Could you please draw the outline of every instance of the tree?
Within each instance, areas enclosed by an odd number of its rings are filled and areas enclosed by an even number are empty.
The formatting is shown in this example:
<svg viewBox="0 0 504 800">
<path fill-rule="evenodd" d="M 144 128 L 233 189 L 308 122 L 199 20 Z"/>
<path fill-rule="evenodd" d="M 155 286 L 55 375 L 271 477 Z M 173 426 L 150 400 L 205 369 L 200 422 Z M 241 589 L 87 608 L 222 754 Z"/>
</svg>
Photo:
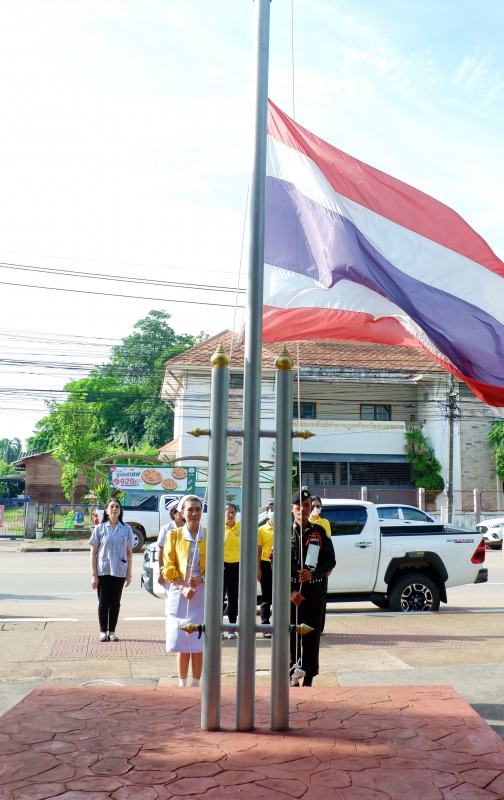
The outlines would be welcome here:
<svg viewBox="0 0 504 800">
<path fill-rule="evenodd" d="M 495 474 L 502 480 L 504 480 L 504 420 L 500 419 L 493 422 L 491 429 L 487 437 L 491 444 L 495 462 Z"/>
<path fill-rule="evenodd" d="M 21 477 L 19 481 L 2 481 L 1 476 L 10 475 L 13 473 L 13 469 L 10 463 L 0 459 L 0 497 L 7 498 L 14 497 L 23 492 L 24 481 Z"/>
<path fill-rule="evenodd" d="M 413 469 L 413 476 L 416 488 L 423 488 L 426 490 L 443 490 L 444 486 L 444 482 L 441 473 L 441 464 L 436 457 L 434 450 L 427 440 L 420 427 L 411 427 L 405 432 L 406 442 L 405 448 L 407 457 Z"/>
<path fill-rule="evenodd" d="M 11 439 L 7 438 L 0 439 L 0 460 L 9 464 L 18 460 L 22 450 L 22 441 L 16 437 Z"/>
<path fill-rule="evenodd" d="M 146 317 L 135 324 L 133 333 L 124 339 L 121 345 L 113 349 L 110 362 L 92 371 L 86 378 L 68 383 L 64 388 L 69 395 L 65 403 L 48 403 L 49 414 L 36 424 L 34 436 L 29 438 L 27 444 L 29 450 L 40 451 L 54 450 L 56 460 L 61 464 L 63 473 L 62 484 L 67 497 L 73 497 L 79 469 L 86 471 L 93 460 L 129 449 L 148 455 L 173 438 L 173 411 L 159 399 L 165 361 L 204 340 L 206 336 L 202 333 L 197 337 L 176 334 L 168 323 L 170 316 L 164 311 L 151 311 Z"/>
<path fill-rule="evenodd" d="M 61 484 L 66 498 L 73 503 L 79 473 L 81 469 L 89 478 L 92 473 L 92 463 L 100 457 L 102 449 L 102 443 L 96 436 L 94 415 L 87 404 L 83 400 L 70 399 L 62 404 L 52 403 L 50 416 L 57 444 L 52 455 L 59 464 L 62 470 Z"/>
</svg>

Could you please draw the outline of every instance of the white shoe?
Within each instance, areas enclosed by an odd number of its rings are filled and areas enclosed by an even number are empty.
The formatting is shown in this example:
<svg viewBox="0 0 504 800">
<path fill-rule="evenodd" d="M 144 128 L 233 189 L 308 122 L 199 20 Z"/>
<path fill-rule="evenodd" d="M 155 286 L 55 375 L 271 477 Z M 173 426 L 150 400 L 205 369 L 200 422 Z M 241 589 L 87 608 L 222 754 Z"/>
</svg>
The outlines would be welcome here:
<svg viewBox="0 0 504 800">
<path fill-rule="evenodd" d="M 115 632 L 111 632 L 110 634 L 109 632 L 109 640 L 112 642 L 117 642 L 119 641 L 119 637 L 117 636 Z"/>
<path fill-rule="evenodd" d="M 237 635 L 236 632 L 232 631 L 230 631 L 227 638 L 230 639 L 237 639 Z"/>
<path fill-rule="evenodd" d="M 109 641 L 109 637 L 107 633 L 102 632 L 99 636 L 99 642 L 102 643 Z"/>
</svg>

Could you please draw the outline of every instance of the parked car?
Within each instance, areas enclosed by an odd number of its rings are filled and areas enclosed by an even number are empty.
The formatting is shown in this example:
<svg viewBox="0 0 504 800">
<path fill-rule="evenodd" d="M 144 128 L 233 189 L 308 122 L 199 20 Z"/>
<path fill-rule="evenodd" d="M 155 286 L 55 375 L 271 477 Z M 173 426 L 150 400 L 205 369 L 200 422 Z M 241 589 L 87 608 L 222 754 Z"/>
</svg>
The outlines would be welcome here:
<svg viewBox="0 0 504 800">
<path fill-rule="evenodd" d="M 428 525 L 435 524 L 439 524 L 439 522 L 425 512 L 413 506 L 398 504 L 375 504 L 378 511 L 379 522 L 388 525 L 420 525 L 424 524 Z"/>
<path fill-rule="evenodd" d="M 476 525 L 476 530 L 481 533 L 488 547 L 494 549 L 502 549 L 504 532 L 504 517 L 499 517 L 501 518 L 488 519 L 481 522 Z"/>
<path fill-rule="evenodd" d="M 459 532 L 442 524 L 424 520 L 411 524 L 404 520 L 398 524 L 380 520 L 376 506 L 365 501 L 328 499 L 324 501 L 323 515 L 329 522 L 337 563 L 328 580 L 328 595 L 331 601 L 350 602 L 368 601 L 382 608 L 389 608 L 393 611 L 438 611 L 441 602 L 447 603 L 447 588 L 470 583 L 485 583 L 488 579 L 488 570 L 483 566 L 485 558 L 485 546 L 481 533 L 474 531 Z M 158 583 L 158 553 L 154 544 L 146 548 L 141 585 L 155 595 L 162 596 L 162 589 Z"/>
</svg>

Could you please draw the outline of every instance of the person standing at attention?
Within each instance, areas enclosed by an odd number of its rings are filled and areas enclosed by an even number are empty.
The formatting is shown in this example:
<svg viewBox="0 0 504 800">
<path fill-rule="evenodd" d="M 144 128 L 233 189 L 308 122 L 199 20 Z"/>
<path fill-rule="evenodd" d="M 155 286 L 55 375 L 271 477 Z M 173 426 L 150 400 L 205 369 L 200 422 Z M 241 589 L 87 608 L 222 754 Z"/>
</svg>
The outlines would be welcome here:
<svg viewBox="0 0 504 800">
<path fill-rule="evenodd" d="M 309 519 L 311 523 L 319 525 L 323 527 L 328 537 L 331 538 L 331 529 L 329 520 L 326 519 L 321 516 L 323 507 L 321 499 L 319 496 L 312 496 L 311 501 L 311 513 Z"/>
<path fill-rule="evenodd" d="M 292 500 L 292 509 L 294 520 L 291 538 L 291 625 L 304 623 L 314 629 L 303 637 L 292 630 L 290 642 L 291 685 L 298 685 L 300 677 L 304 677 L 303 686 L 311 686 L 313 679 L 319 672 L 319 657 L 320 639 L 325 597 L 323 579 L 334 567 L 336 563 L 333 546 L 322 527 L 309 522 L 312 498 L 308 490 L 303 489 L 294 493 Z"/>
<path fill-rule="evenodd" d="M 325 519 L 321 515 L 323 508 L 321 498 L 318 496 L 312 496 L 311 503 L 312 504 L 310 517 L 309 518 L 310 523 L 317 524 L 324 528 L 328 537 L 331 541 L 331 529 L 329 520 Z M 325 627 L 326 613 L 328 582 L 328 575 L 326 575 L 323 582 L 325 598 L 324 607 L 321 630 L 321 634 L 323 634 Z"/>
<path fill-rule="evenodd" d="M 225 509 L 224 554 L 224 603 L 227 598 L 227 615 L 230 623 L 235 624 L 237 620 L 238 614 L 239 570 L 240 546 L 240 524 L 236 521 L 237 507 L 234 503 L 227 503 Z M 230 631 L 227 636 L 228 639 L 236 639 L 237 635 L 235 631 Z M 225 638 L 225 632 L 222 637 Z"/>
<path fill-rule="evenodd" d="M 168 531 L 182 527 L 183 523 L 182 511 L 178 508 L 180 501 L 178 497 L 169 503 L 166 507 L 170 517 L 170 521 L 164 526 L 160 530 L 156 543 L 158 550 L 159 573 L 158 582 L 160 585 L 164 585 L 164 579 L 162 575 L 163 557 L 163 553 L 164 545 Z"/>
<path fill-rule="evenodd" d="M 119 501 L 114 498 L 107 503 L 103 515 L 102 523 L 96 526 L 89 540 L 91 569 L 91 587 L 97 590 L 98 598 L 99 642 L 111 641 L 117 643 L 116 627 L 119 615 L 123 587 L 130 584 L 132 576 L 133 533 L 131 527 L 123 522 L 123 510 Z"/>
<path fill-rule="evenodd" d="M 188 622 L 203 624 L 204 620 L 206 542 L 206 532 L 201 523 L 203 507 L 201 499 L 194 495 L 189 495 L 184 498 L 182 509 L 183 527 L 168 531 L 164 545 L 162 575 L 165 581 L 169 582 L 169 587 L 165 586 L 166 630 L 166 652 L 177 653 L 177 665 L 179 686 L 186 687 L 190 664 L 192 671 L 192 686 L 199 686 L 202 672 L 203 650 L 203 638 L 194 633 L 190 634 L 180 628 Z"/>
<path fill-rule="evenodd" d="M 267 507 L 267 522 L 258 528 L 258 564 L 257 577 L 260 582 L 261 588 L 261 603 L 260 608 L 262 624 L 269 624 L 271 616 L 272 590 L 272 566 L 271 557 L 273 545 L 274 521 L 274 503 L 272 500 Z M 263 638 L 271 638 L 271 632 L 263 632 Z"/>
</svg>

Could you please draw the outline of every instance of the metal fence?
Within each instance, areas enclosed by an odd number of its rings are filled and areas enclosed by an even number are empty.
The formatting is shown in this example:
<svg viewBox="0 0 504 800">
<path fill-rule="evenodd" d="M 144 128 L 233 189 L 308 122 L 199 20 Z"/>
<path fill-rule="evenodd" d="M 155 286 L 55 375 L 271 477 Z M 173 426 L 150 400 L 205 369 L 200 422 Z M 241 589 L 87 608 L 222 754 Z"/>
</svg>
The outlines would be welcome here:
<svg viewBox="0 0 504 800">
<path fill-rule="evenodd" d="M 0 538 L 9 538 L 24 537 L 24 532 L 25 502 L 14 499 L 4 499 L 0 498 Z"/>
<path fill-rule="evenodd" d="M 76 531 L 82 530 L 87 532 L 94 524 L 94 513 L 96 507 L 86 504 L 55 504 L 49 507 L 49 518 L 47 528 L 55 532 Z"/>
</svg>

